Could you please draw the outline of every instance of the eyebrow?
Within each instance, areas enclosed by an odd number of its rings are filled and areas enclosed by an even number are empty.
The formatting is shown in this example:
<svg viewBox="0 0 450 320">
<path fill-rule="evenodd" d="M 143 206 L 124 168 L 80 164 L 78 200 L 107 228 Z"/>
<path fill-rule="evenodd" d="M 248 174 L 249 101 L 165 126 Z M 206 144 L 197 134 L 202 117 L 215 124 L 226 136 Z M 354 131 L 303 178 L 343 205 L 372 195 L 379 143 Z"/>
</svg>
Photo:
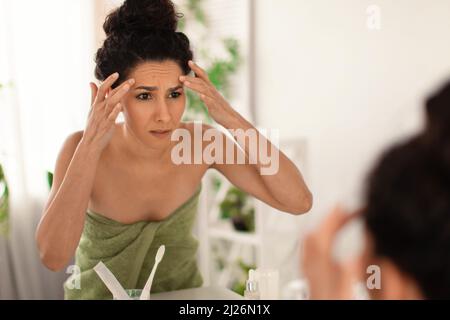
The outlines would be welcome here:
<svg viewBox="0 0 450 320">
<path fill-rule="evenodd" d="M 135 90 L 139 90 L 154 91 L 158 91 L 159 89 L 158 87 L 152 86 L 141 86 L 136 88 L 135 89 Z M 169 88 L 168 91 L 175 91 L 183 88 L 183 86 L 181 85 L 179 85 L 173 88 Z"/>
</svg>

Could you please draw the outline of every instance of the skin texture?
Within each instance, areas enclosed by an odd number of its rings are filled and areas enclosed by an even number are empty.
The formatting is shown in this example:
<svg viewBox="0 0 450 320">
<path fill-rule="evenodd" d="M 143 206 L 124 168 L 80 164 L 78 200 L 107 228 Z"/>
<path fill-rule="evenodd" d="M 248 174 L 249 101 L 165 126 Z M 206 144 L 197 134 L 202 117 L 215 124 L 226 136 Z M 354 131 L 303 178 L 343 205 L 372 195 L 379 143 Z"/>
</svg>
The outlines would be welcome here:
<svg viewBox="0 0 450 320">
<path fill-rule="evenodd" d="M 334 242 L 340 230 L 354 219 L 359 217 L 362 212 L 350 213 L 338 206 L 327 216 L 322 224 L 305 238 L 302 262 L 304 275 L 308 279 L 310 291 L 310 300 L 348 300 L 354 298 L 352 288 L 354 281 L 360 281 L 365 284 L 370 275 L 366 273 L 367 267 L 372 265 L 379 266 L 381 273 L 381 288 L 369 290 L 370 299 L 387 300 L 412 300 L 423 299 L 423 295 L 414 280 L 399 269 L 389 259 L 376 256 L 372 244 L 370 233 L 366 230 L 365 248 L 361 255 L 352 261 L 338 262 L 332 256 Z"/>
<path fill-rule="evenodd" d="M 219 171 L 238 187 L 275 208 L 294 214 L 301 214 L 309 211 L 312 205 L 312 197 L 299 171 L 287 157 L 280 152 L 279 172 L 272 176 L 260 176 L 261 164 L 200 165 L 175 165 L 171 160 L 171 151 L 177 142 L 170 141 L 171 134 L 155 135 L 154 131 L 182 129 L 188 129 L 193 137 L 194 124 L 180 122 L 186 105 L 185 88 L 189 88 L 200 95 L 214 120 L 226 128 L 256 129 L 233 109 L 213 86 L 202 69 L 194 63 L 190 64 L 197 77 L 188 77 L 182 74 L 181 68 L 173 61 L 140 63 L 129 75 L 128 81 L 111 91 L 115 79 L 111 76 L 99 88 L 91 83 L 92 105 L 86 129 L 68 137 L 59 155 L 55 170 L 53 186 L 36 234 L 37 241 L 43 263 L 52 270 L 58 270 L 64 267 L 74 254 L 82 232 L 87 208 L 117 222 L 130 224 L 139 221 L 159 221 L 165 219 L 195 193 L 206 171 L 211 168 Z M 120 111 L 124 113 L 125 123 L 114 123 Z M 242 151 L 235 145 L 235 152 L 244 152 L 248 158 L 248 146 Z M 203 129 L 211 129 L 204 124 Z M 204 149 L 208 142 L 203 142 Z M 271 145 L 261 136 L 264 142 Z M 224 147 L 223 156 L 227 152 Z"/>
</svg>

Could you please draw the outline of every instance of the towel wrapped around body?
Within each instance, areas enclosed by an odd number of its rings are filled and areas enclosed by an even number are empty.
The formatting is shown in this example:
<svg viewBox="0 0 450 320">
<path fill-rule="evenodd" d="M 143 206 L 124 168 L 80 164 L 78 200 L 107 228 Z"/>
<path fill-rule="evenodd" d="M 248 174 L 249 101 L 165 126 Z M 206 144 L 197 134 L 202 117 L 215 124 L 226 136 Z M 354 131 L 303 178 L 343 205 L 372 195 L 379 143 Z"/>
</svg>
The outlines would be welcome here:
<svg viewBox="0 0 450 320">
<path fill-rule="evenodd" d="M 144 221 L 131 224 L 123 224 L 90 211 L 87 212 L 85 225 L 75 257 L 75 263 L 79 272 L 73 272 L 64 284 L 65 299 L 112 299 L 112 295 L 93 269 L 101 260 L 115 276 L 124 289 L 143 289 L 153 267 L 157 250 L 161 245 L 165 245 L 166 251 L 163 259 L 159 265 L 155 275 L 151 291 L 152 293 L 165 292 L 198 287 L 202 286 L 203 281 L 197 265 L 197 254 L 198 242 L 191 233 L 196 216 L 201 186 L 192 197 L 175 211 L 165 220 L 157 222 L 150 222 Z"/>
</svg>

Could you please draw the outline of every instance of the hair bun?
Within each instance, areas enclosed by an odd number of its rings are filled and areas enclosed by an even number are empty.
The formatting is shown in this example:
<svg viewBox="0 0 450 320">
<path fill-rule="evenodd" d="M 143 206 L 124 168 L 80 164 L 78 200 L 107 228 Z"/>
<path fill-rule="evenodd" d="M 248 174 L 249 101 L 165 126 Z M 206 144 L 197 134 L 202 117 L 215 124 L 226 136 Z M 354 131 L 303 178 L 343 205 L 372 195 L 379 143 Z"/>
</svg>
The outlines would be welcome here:
<svg viewBox="0 0 450 320">
<path fill-rule="evenodd" d="M 175 12 L 175 7 L 172 1 L 168 0 L 126 0 L 122 6 L 110 13 L 107 17 L 103 27 L 107 36 L 123 34 L 127 35 L 135 33 L 143 34 L 147 33 L 164 32 L 174 32 L 177 30 L 178 20 L 183 16 Z"/>
</svg>

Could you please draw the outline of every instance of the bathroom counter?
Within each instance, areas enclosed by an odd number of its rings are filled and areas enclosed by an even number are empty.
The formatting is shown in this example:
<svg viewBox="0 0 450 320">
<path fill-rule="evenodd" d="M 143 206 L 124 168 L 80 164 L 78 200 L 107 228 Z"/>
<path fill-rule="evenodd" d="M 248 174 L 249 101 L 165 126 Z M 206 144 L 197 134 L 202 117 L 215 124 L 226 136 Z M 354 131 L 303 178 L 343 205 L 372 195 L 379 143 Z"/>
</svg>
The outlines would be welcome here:
<svg viewBox="0 0 450 320">
<path fill-rule="evenodd" d="M 218 287 L 201 287 L 203 288 L 198 288 L 155 294 L 151 294 L 151 300 L 243 300 L 244 298 L 238 294 L 226 288 Z"/>
</svg>

